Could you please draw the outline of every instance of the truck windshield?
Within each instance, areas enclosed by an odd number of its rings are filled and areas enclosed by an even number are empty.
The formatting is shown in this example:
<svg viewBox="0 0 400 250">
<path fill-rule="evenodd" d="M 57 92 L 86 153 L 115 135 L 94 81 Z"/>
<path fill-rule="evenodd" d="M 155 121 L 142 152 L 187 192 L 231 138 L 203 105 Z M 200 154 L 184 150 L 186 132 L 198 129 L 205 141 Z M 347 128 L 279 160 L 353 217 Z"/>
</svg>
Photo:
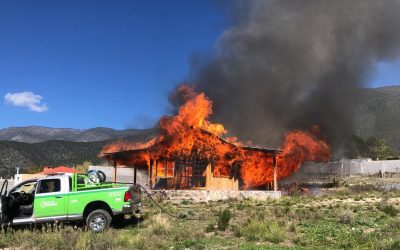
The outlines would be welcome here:
<svg viewBox="0 0 400 250">
<path fill-rule="evenodd" d="M 12 189 L 13 194 L 15 192 L 20 192 L 22 191 L 26 193 L 30 193 L 33 194 L 36 188 L 36 186 L 37 182 L 29 182 L 27 183 L 26 183 L 20 186 L 13 190 Z"/>
</svg>

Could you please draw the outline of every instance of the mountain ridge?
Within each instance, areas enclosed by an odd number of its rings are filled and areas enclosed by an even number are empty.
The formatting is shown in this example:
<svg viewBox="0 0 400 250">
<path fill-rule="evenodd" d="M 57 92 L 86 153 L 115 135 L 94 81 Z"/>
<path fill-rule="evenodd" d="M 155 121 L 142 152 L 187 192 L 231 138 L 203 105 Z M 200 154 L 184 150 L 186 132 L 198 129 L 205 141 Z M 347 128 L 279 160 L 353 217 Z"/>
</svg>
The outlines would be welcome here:
<svg viewBox="0 0 400 250">
<path fill-rule="evenodd" d="M 13 127 L 5 128 L 0 130 L 0 140 L 5 141 L 15 141 L 29 143 L 38 143 L 48 141 L 59 140 L 77 142 L 87 142 L 102 141 L 134 136 L 137 134 L 150 129 L 131 129 L 119 130 L 103 127 L 98 127 L 86 129 L 60 128 L 54 128 L 42 126 L 27 126 L 25 127 Z"/>
<path fill-rule="evenodd" d="M 133 143 L 144 142 L 150 139 L 156 135 L 157 131 L 156 129 L 142 129 L 144 130 L 139 130 L 133 135 L 129 135 L 123 138 L 115 138 L 108 140 L 85 142 L 79 142 L 60 140 L 53 140 L 35 143 L 30 143 L 14 141 L 0 141 L 0 177 L 7 178 L 13 176 L 16 172 L 16 168 L 20 168 L 23 171 L 32 167 L 53 166 L 63 165 L 72 167 L 85 161 L 89 161 L 93 164 L 105 164 L 104 160 L 98 158 L 98 155 L 104 146 L 118 139 L 124 140 L 128 140 Z"/>
</svg>

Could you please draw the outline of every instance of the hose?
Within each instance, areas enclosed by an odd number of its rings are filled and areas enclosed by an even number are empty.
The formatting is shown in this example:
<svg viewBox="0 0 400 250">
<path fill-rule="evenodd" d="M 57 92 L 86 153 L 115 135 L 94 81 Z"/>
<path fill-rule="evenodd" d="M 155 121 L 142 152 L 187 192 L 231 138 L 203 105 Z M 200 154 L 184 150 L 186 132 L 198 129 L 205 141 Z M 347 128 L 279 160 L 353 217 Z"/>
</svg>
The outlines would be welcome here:
<svg viewBox="0 0 400 250">
<path fill-rule="evenodd" d="M 184 214 L 174 215 L 169 212 L 162 207 L 159 203 L 154 200 L 152 196 L 143 186 L 139 184 L 134 184 L 137 185 L 147 194 L 147 195 L 156 206 L 165 213 L 171 217 L 177 219 L 197 220 L 200 220 L 197 218 L 192 218 L 188 217 L 185 215 Z"/>
<path fill-rule="evenodd" d="M 112 183 L 128 184 L 137 186 L 141 188 L 155 205 L 162 211 L 169 216 L 176 219 L 196 220 L 200 220 L 199 218 L 195 218 L 187 217 L 187 216 L 183 214 L 175 215 L 169 212 L 162 207 L 159 203 L 155 201 L 151 194 L 141 185 L 136 183 L 128 183 L 114 182 Z"/>
</svg>

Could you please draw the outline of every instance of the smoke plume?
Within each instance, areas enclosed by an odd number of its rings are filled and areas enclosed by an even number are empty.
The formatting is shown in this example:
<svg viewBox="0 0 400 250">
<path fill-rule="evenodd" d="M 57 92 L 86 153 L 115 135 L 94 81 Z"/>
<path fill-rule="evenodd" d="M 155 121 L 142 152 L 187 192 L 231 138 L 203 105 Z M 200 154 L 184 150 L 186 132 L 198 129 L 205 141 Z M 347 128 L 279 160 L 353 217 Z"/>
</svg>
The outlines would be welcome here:
<svg viewBox="0 0 400 250">
<path fill-rule="evenodd" d="M 274 147 L 281 144 L 284 132 L 294 129 L 307 129 L 313 125 L 319 125 L 322 133 L 333 146 L 337 145 L 352 132 L 353 112 L 358 102 L 358 90 L 364 86 L 378 62 L 395 59 L 399 56 L 400 40 L 400 1 L 394 0 L 379 1 L 375 0 L 259 0 L 224 3 L 224 7 L 228 8 L 234 25 L 224 32 L 217 41 L 215 54 L 207 58 L 196 58 L 189 81 L 195 83 L 197 91 L 202 91 L 213 100 L 214 120 L 223 123 L 230 132 L 238 136 L 241 140 L 252 140 L 255 144 Z M 179 98 L 174 98 L 175 104 Z"/>
</svg>

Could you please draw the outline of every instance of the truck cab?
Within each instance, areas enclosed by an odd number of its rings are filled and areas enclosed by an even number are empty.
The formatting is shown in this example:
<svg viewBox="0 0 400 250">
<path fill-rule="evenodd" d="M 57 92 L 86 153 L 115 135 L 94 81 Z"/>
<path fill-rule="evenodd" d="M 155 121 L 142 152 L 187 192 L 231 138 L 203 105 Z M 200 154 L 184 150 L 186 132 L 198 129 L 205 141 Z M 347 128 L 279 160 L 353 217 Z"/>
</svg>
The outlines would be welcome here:
<svg viewBox="0 0 400 250">
<path fill-rule="evenodd" d="M 101 231 L 110 225 L 112 218 L 118 215 L 133 214 L 137 213 L 141 205 L 140 196 L 140 190 L 134 185 L 129 186 L 115 183 L 106 183 L 92 182 L 86 175 L 68 174 L 58 174 L 54 175 L 50 175 L 44 178 L 24 181 L 8 191 L 6 181 L 1 188 L 0 199 L 0 225 L 17 225 L 26 224 L 69 221 L 84 220 L 89 228 L 94 231 Z M 97 211 L 95 215 L 91 213 Z"/>
</svg>

